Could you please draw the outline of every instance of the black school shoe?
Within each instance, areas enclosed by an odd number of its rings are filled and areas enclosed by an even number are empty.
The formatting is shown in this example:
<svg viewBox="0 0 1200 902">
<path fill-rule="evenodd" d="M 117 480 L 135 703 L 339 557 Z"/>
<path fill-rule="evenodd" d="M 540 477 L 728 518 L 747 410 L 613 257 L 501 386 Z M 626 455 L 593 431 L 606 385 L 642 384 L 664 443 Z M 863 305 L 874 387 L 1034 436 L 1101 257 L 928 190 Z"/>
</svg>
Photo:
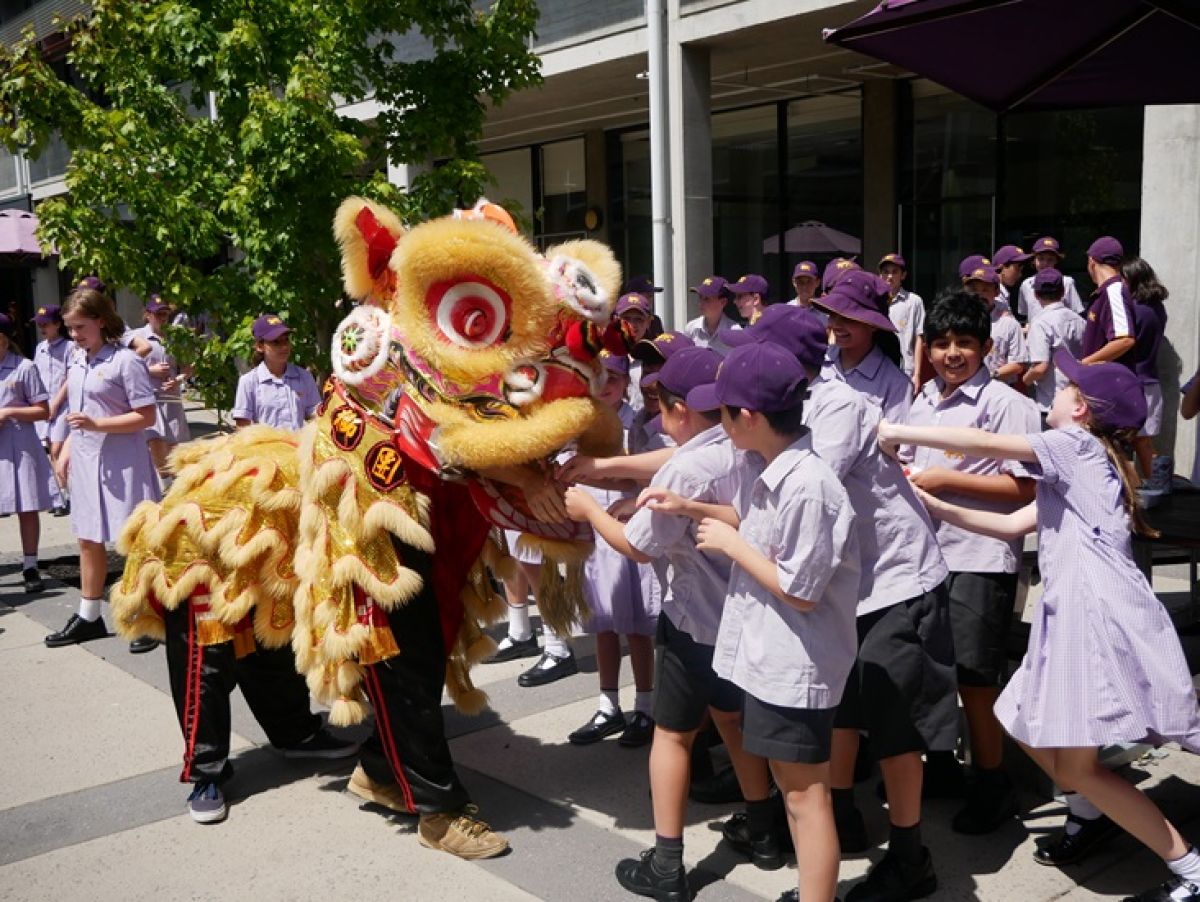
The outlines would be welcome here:
<svg viewBox="0 0 1200 902">
<path fill-rule="evenodd" d="M 616 865 L 615 874 L 618 882 L 626 890 L 637 895 L 656 899 L 660 902 L 689 902 L 691 896 L 685 870 L 682 866 L 672 874 L 664 875 L 658 872 L 653 866 L 655 850 L 651 848 L 642 852 L 639 859 L 624 859 Z"/>
<path fill-rule="evenodd" d="M 1019 808 L 1017 794 L 1004 771 L 989 771 L 977 774 L 976 778 L 968 788 L 965 805 L 954 816 L 951 823 L 953 831 L 966 835 L 984 835 L 995 831 L 1017 815 Z"/>
<path fill-rule="evenodd" d="M 531 634 L 530 638 L 523 640 L 518 640 L 509 635 L 499 643 L 497 651 L 483 663 L 500 663 L 520 659 L 539 656 L 540 650 L 536 636 Z"/>
<path fill-rule="evenodd" d="M 693 781 L 689 788 L 689 798 L 697 803 L 710 804 L 731 804 L 743 801 L 743 796 L 732 766 L 728 766 L 707 779 Z"/>
<path fill-rule="evenodd" d="M 1120 828 L 1107 817 L 1102 815 L 1096 819 L 1087 820 L 1068 814 L 1067 823 L 1075 823 L 1080 828 L 1071 835 L 1064 829 L 1041 841 L 1033 853 L 1033 858 L 1037 863 L 1048 866 L 1060 866 L 1081 861 L 1100 845 L 1120 832 Z"/>
<path fill-rule="evenodd" d="M 517 681 L 519 686 L 527 688 L 545 685 L 574 674 L 578 672 L 576 661 L 573 652 L 564 657 L 557 657 L 547 652 L 543 652 L 537 663 L 527 670 L 519 675 Z"/>
<path fill-rule="evenodd" d="M 26 594 L 34 594 L 44 592 L 45 586 L 37 568 L 34 567 L 23 570 L 23 576 L 24 590 Z"/>
<path fill-rule="evenodd" d="M 62 629 L 45 637 L 44 642 L 47 647 L 53 648 L 66 646 L 107 637 L 108 633 L 102 618 L 92 621 L 85 620 L 77 614 L 73 614 Z"/>
<path fill-rule="evenodd" d="M 609 736 L 621 733 L 626 729 L 626 720 L 624 714 L 619 710 L 610 714 L 597 710 L 589 721 L 579 728 L 568 735 L 568 742 L 577 745 L 588 745 L 599 741 Z"/>
<path fill-rule="evenodd" d="M 928 848 L 923 850 L 923 859 L 919 864 L 911 865 L 903 862 L 889 851 L 869 872 L 866 878 L 852 889 L 846 897 L 846 902 L 906 902 L 927 897 L 936 892 L 938 883 Z"/>
<path fill-rule="evenodd" d="M 359 749 L 359 743 L 336 736 L 325 727 L 321 727 L 310 737 L 297 745 L 279 749 L 285 758 L 302 760 L 308 759 L 337 760 L 355 755 Z"/>
<path fill-rule="evenodd" d="M 154 650 L 160 645 L 159 641 L 151 637 L 143 636 L 132 641 L 129 646 L 129 651 L 134 654 L 143 654 Z"/>
<path fill-rule="evenodd" d="M 758 868 L 764 870 L 777 870 L 784 865 L 783 844 L 777 829 L 757 834 L 750 832 L 748 813 L 741 812 L 733 815 L 722 825 L 722 836 L 726 843 L 737 852 L 747 857 Z"/>
<path fill-rule="evenodd" d="M 618 740 L 618 745 L 627 748 L 638 748 L 647 745 L 653 738 L 655 723 L 653 719 L 644 713 L 635 711 L 629 719 L 627 725 Z"/>
<path fill-rule="evenodd" d="M 1136 896 L 1126 897 L 1122 902 L 1200 902 L 1200 885 L 1177 875 L 1159 886 Z"/>
</svg>

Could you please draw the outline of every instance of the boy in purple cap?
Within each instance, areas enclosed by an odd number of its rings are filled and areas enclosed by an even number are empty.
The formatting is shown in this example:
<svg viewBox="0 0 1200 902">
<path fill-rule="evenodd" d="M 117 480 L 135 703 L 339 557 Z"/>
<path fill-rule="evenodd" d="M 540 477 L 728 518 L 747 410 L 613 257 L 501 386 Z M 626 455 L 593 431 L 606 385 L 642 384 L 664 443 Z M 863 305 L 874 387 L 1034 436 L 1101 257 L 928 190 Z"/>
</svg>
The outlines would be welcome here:
<svg viewBox="0 0 1200 902">
<path fill-rule="evenodd" d="M 983 301 L 991 322 L 991 349 L 985 360 L 985 366 L 994 378 L 1011 385 L 1019 385 L 1029 358 L 1021 326 L 1013 316 L 1000 310 L 997 304 L 999 278 L 990 261 L 985 257 L 976 255 L 964 259 L 960 264 L 960 272 L 965 288 Z"/>
<path fill-rule="evenodd" d="M 320 395 L 312 375 L 306 370 L 289 362 L 292 348 L 290 337 L 291 330 L 281 318 L 272 314 L 264 314 L 256 319 L 252 327 L 252 334 L 255 340 L 255 352 L 250 364 L 255 367 L 239 379 L 232 415 L 238 428 L 260 423 L 284 430 L 297 431 L 315 414 L 320 402 Z"/>
<path fill-rule="evenodd" d="M 812 303 L 820 286 L 820 275 L 816 264 L 811 261 L 801 261 L 794 268 L 792 276 L 792 282 L 796 295 L 788 304 L 814 310 Z"/>
<path fill-rule="evenodd" d="M 1039 271 L 1048 268 L 1061 269 L 1061 263 L 1065 258 L 1058 241 L 1049 235 L 1038 239 L 1033 246 L 1032 250 L 1035 269 Z M 1017 302 L 1016 313 L 1030 324 L 1040 315 L 1041 309 L 1034 295 L 1032 277 L 1028 277 L 1021 285 Z M 1072 278 L 1064 275 L 1064 306 L 1078 314 L 1082 315 L 1084 311 L 1084 304 Z"/>
<path fill-rule="evenodd" d="M 1044 419 L 1049 412 L 1054 397 L 1067 383 L 1066 376 L 1055 369 L 1053 362 L 1055 351 L 1065 347 L 1074 357 L 1079 357 L 1085 324 L 1083 318 L 1064 305 L 1064 277 L 1053 267 L 1040 270 L 1033 278 L 1034 294 L 1043 311 L 1029 326 L 1027 343 L 1031 365 L 1022 378 L 1023 385 L 1033 388 L 1035 400 Z"/>
<path fill-rule="evenodd" d="M 1078 860 L 1118 824 L 1164 860 L 1173 875 L 1167 882 L 1126 902 L 1200 902 L 1200 855 L 1140 790 L 1099 763 L 1099 748 L 1117 743 L 1174 741 L 1200 754 L 1200 707 L 1173 623 L 1132 558 L 1130 530 L 1156 536 L 1144 521 L 1132 489 L 1135 478 L 1122 448 L 1144 422 L 1146 411 L 1137 376 L 1119 364 L 1084 365 L 1060 349 L 1054 363 L 1071 381 L 1053 400 L 1047 432 L 1005 436 L 973 429 L 880 424 L 880 441 L 890 448 L 902 443 L 934 448 L 971 459 L 988 458 L 1020 462 L 1037 482 L 1036 501 L 1008 514 L 966 509 L 931 496 L 924 498 L 934 516 L 961 529 L 1015 541 L 1037 529 L 1039 561 L 1045 592 L 1034 613 L 1027 653 L 996 704 L 996 714 L 1007 731 L 1066 794 L 1070 812 L 1065 830 L 1039 846 L 1034 858 L 1048 865 Z"/>
<path fill-rule="evenodd" d="M 37 434 L 50 456 L 51 464 L 56 461 L 65 437 L 65 424 L 59 425 L 66 399 L 65 392 L 60 390 L 66 385 L 67 363 L 72 345 L 66 334 L 66 328 L 62 320 L 61 309 L 57 304 L 38 307 L 33 320 L 42 339 L 35 348 L 33 360 L 43 384 L 49 396 L 48 419 L 34 423 Z M 49 486 L 51 497 L 51 513 L 55 516 L 65 516 L 69 511 L 69 504 L 64 493 L 65 486 L 60 485 L 55 475 L 51 472 Z"/>
<path fill-rule="evenodd" d="M 991 258 L 999 279 L 999 292 L 996 305 L 1003 312 L 1014 314 L 1026 263 L 1032 259 L 1033 255 L 1025 252 L 1020 247 L 1013 245 L 1005 245 L 995 251 Z"/>
<path fill-rule="evenodd" d="M 1006 639 L 1015 603 L 1022 550 L 1020 543 L 980 537 L 943 522 L 937 525 L 937 538 L 950 573 L 950 618 L 956 654 L 959 692 L 965 710 L 976 776 L 964 805 L 951 822 L 956 831 L 969 834 L 990 833 L 1016 814 L 1018 800 L 1004 771 L 1002 737 L 992 709 L 1007 672 Z M 914 425 L 950 425 L 982 428 L 993 432 L 1023 434 L 1039 430 L 1040 422 L 1035 404 L 990 375 L 983 362 L 990 349 L 992 323 L 978 297 L 964 290 L 944 292 L 936 301 L 926 323 L 926 342 L 935 376 L 914 401 L 907 422 Z M 980 510 L 1009 513 L 1032 499 L 1033 483 L 999 462 L 920 448 L 904 450 L 913 484 L 928 493 Z M 927 778 L 944 793 L 961 778 L 954 757 L 930 756 Z"/>
<path fill-rule="evenodd" d="M 726 302 L 734 298 L 733 292 L 729 290 L 726 280 L 720 276 L 714 275 L 705 278 L 700 284 L 689 289 L 698 296 L 698 304 L 700 316 L 688 322 L 683 330 L 696 346 L 709 348 L 724 356 L 731 348 L 720 339 L 720 331 L 741 328 L 738 324 L 725 314 Z"/>
<path fill-rule="evenodd" d="M 1111 236 L 1103 236 L 1092 243 L 1088 250 L 1088 275 L 1097 286 L 1088 309 L 1081 350 L 1083 363 L 1087 364 L 1114 361 L 1133 369 L 1136 363 L 1136 315 L 1131 294 L 1122 277 L 1121 270 L 1124 253 L 1121 243 Z"/>
<path fill-rule="evenodd" d="M 752 324 L 766 307 L 768 302 L 769 284 L 765 278 L 756 274 L 746 274 L 728 286 L 734 296 L 734 300 L 740 315 L 747 324 Z"/>
<path fill-rule="evenodd" d="M 646 338 L 652 323 L 652 304 L 648 295 L 635 292 L 628 292 L 619 297 L 613 314 L 628 324 L 632 333 L 632 341 L 636 343 Z M 636 412 L 642 410 L 644 401 L 640 383 L 643 373 L 641 362 L 635 359 L 631 364 L 630 373 L 630 386 L 627 400 Z"/>
<path fill-rule="evenodd" d="M 924 356 L 923 337 L 925 307 L 922 298 L 904 287 L 903 282 L 907 275 L 907 266 L 904 257 L 898 253 L 889 253 L 879 261 L 878 274 L 888 285 L 890 296 L 888 310 L 888 316 L 896 327 L 903 357 L 902 370 L 913 381 L 914 391 L 918 391 L 921 383 L 919 369 Z"/>
<path fill-rule="evenodd" d="M 146 360 L 155 391 L 156 419 L 154 426 L 148 431 L 150 451 L 160 474 L 165 475 L 168 455 L 177 445 L 190 440 L 190 431 L 184 411 L 181 388 L 182 372 L 175 358 L 167 353 L 163 340 L 163 331 L 171 316 L 171 307 L 159 294 L 152 294 L 144 308 L 145 325 L 133 333 L 149 343 L 152 349 Z"/>
</svg>

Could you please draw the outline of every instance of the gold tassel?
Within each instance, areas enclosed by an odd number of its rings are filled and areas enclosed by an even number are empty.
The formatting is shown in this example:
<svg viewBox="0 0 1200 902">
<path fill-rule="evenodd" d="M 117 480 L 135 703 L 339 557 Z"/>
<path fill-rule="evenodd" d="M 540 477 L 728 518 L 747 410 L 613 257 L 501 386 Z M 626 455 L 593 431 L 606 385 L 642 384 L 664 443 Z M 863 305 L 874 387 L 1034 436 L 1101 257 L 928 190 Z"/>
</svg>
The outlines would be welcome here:
<svg viewBox="0 0 1200 902">
<path fill-rule="evenodd" d="M 390 658 L 399 654 L 399 648 L 389 626 L 370 627 L 357 655 L 358 663 L 364 666 L 368 666 Z"/>
</svg>

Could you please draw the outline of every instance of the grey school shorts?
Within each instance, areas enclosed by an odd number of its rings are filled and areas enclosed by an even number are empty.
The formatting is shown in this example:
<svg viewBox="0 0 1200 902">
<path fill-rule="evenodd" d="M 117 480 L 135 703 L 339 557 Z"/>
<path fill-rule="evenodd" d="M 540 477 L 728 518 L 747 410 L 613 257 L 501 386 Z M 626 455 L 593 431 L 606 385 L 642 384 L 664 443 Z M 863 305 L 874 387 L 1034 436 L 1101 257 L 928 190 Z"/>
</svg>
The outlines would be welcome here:
<svg viewBox="0 0 1200 902">
<path fill-rule="evenodd" d="M 791 708 L 772 705 L 746 693 L 744 697 L 742 725 L 744 750 L 750 753 L 772 760 L 790 763 L 819 764 L 829 761 L 830 756 L 835 709 Z"/>
<path fill-rule="evenodd" d="M 742 689 L 717 676 L 712 667 L 713 647 L 695 641 L 691 635 L 677 628 L 664 613 L 659 614 L 657 635 L 658 657 L 656 669 L 656 691 L 654 701 L 654 718 L 657 725 L 675 732 L 690 732 L 699 728 L 708 707 L 725 712 L 736 712 L 742 708 Z"/>
<path fill-rule="evenodd" d="M 991 573 L 952 572 L 949 577 L 950 617 L 960 685 L 975 687 L 1001 687 L 1007 675 L 1007 639 L 1013 617 L 1018 581 L 1017 573 Z"/>
<path fill-rule="evenodd" d="M 858 618 L 859 655 L 851 672 L 835 719 L 835 728 L 867 731 L 873 755 L 881 760 L 912 752 L 953 750 L 957 739 L 959 723 L 956 690 L 957 677 L 946 582 L 926 593 Z"/>
</svg>

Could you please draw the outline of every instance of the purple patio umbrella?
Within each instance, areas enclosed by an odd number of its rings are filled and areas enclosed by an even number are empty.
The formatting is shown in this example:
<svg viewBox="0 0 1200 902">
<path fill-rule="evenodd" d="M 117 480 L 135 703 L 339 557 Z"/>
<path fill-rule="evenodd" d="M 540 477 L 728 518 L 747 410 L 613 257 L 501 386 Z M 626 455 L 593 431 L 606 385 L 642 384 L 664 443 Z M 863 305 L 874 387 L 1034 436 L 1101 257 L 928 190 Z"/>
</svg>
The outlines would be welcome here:
<svg viewBox="0 0 1200 902">
<path fill-rule="evenodd" d="M 884 0 L 874 11 L 847 25 L 824 32 L 826 41 L 905 68 L 997 111 L 1200 102 L 1200 4 L 1193 0 Z"/>
<path fill-rule="evenodd" d="M 24 256 L 41 256 L 42 250 L 35 234 L 37 223 L 37 217 L 29 212 L 14 210 L 0 211 L 0 254 Z"/>
<path fill-rule="evenodd" d="M 790 228 L 783 235 L 783 253 L 806 255 L 832 254 L 837 255 L 856 255 L 862 252 L 860 239 L 816 221 L 806 221 Z M 762 249 L 764 254 L 780 254 L 780 235 L 774 235 L 764 240 Z"/>
</svg>

